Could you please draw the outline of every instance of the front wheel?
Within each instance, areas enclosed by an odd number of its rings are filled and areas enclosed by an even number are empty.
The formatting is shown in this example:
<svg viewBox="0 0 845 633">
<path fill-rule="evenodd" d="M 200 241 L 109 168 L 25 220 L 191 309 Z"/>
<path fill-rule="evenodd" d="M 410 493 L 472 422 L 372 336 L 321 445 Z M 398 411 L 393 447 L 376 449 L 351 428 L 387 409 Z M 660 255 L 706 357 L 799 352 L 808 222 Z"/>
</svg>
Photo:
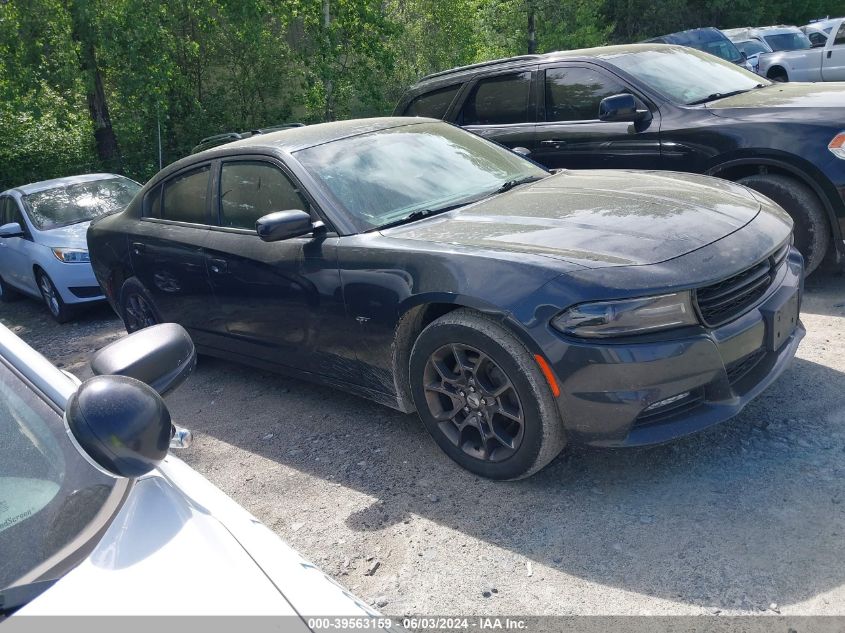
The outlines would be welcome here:
<svg viewBox="0 0 845 633">
<path fill-rule="evenodd" d="M 533 356 L 517 338 L 492 318 L 461 308 L 432 322 L 418 337 L 411 352 L 410 379 L 414 403 L 426 428 L 443 451 L 461 466 L 472 472 L 487 478 L 503 480 L 523 478 L 543 469 L 565 446 L 564 429 L 551 391 Z"/>
<path fill-rule="evenodd" d="M 128 334 L 162 322 L 151 298 L 142 284 L 134 278 L 130 278 L 122 285 L 120 296 L 120 314 Z"/>
<path fill-rule="evenodd" d="M 51 315 L 58 323 L 62 324 L 68 322 L 73 316 L 72 308 L 65 303 L 49 276 L 44 271 L 37 271 L 37 278 L 38 286 L 42 297 Z"/>
<path fill-rule="evenodd" d="M 740 179 L 739 183 L 758 191 L 771 199 L 783 208 L 792 217 L 794 224 L 794 246 L 803 255 L 805 262 L 805 274 L 810 275 L 823 261 L 831 243 L 831 235 L 830 226 L 822 202 L 811 188 L 791 177 L 777 174 L 757 174 Z"/>
</svg>

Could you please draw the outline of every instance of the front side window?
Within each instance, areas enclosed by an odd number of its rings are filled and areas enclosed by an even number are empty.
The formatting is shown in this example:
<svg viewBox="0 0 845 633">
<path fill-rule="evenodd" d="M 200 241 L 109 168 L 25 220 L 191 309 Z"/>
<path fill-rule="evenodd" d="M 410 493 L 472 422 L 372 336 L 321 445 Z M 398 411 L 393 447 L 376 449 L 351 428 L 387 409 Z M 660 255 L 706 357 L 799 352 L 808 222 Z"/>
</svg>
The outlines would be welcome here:
<svg viewBox="0 0 845 633">
<path fill-rule="evenodd" d="M 835 37 L 834 46 L 845 45 L 845 20 L 840 26 Z"/>
<path fill-rule="evenodd" d="M 448 109 L 461 86 L 462 85 L 458 84 L 433 91 L 417 97 L 413 99 L 405 111 L 405 116 L 415 116 L 428 117 L 440 119 L 444 118 Z"/>
<path fill-rule="evenodd" d="M 681 104 L 691 104 L 707 98 L 711 95 L 745 92 L 761 86 L 772 85 L 769 81 L 736 65 L 689 48 L 676 48 L 660 50 L 645 50 L 632 53 L 622 53 L 603 55 L 603 59 L 624 71 L 640 82 L 663 94 L 673 102 Z"/>
<path fill-rule="evenodd" d="M 480 80 L 472 90 L 462 109 L 462 125 L 494 125 L 524 123 L 529 120 L 528 110 L 531 81 L 531 72 L 522 72 L 514 74 L 504 75 Z"/>
<path fill-rule="evenodd" d="M 582 121 L 598 119 L 599 105 L 602 99 L 628 91 L 621 83 L 592 69 L 571 67 L 573 68 L 555 68 L 546 70 L 545 95 L 546 121 Z"/>
<path fill-rule="evenodd" d="M 829 35 L 819 32 L 811 32 L 808 37 L 814 47 L 820 47 L 825 46 Z"/>
<path fill-rule="evenodd" d="M 53 188 L 25 195 L 23 201 L 32 222 L 38 230 L 47 230 L 93 220 L 98 217 L 121 211 L 126 207 L 140 189 L 140 185 L 127 178 L 116 177 L 107 179 L 83 182 Z"/>
<path fill-rule="evenodd" d="M 401 219 L 416 211 L 434 211 L 469 202 L 494 193 L 506 181 L 546 177 L 548 173 L 530 161 L 480 137 L 445 123 L 417 123 L 364 134 L 327 143 L 296 152 L 294 156 L 334 197 L 363 230 L 379 227 Z"/>
<path fill-rule="evenodd" d="M 254 230 L 256 221 L 263 216 L 276 211 L 291 210 L 307 210 L 308 206 L 294 185 L 280 169 L 269 163 L 257 161 L 237 161 L 223 164 L 221 173 L 220 190 L 220 226 Z"/>
<path fill-rule="evenodd" d="M 80 455 L 68 439 L 62 418 L 4 364 L 0 362 L 0 553 L 0 591 L 17 583 L 62 550 L 89 525 L 103 506 L 114 489 L 116 480 L 99 472 Z"/>
<path fill-rule="evenodd" d="M 197 169 L 183 173 L 164 183 L 160 201 L 153 196 L 149 206 L 151 216 L 173 221 L 203 224 L 207 223 L 207 197 L 210 166 L 206 165 Z"/>
</svg>

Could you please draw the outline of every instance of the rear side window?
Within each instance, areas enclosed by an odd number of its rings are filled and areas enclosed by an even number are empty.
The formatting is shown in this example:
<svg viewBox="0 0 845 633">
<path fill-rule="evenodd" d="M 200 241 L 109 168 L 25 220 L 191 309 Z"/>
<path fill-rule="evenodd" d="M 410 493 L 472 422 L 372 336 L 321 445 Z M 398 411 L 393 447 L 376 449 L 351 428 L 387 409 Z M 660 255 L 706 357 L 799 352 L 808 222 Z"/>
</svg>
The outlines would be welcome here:
<svg viewBox="0 0 845 633">
<path fill-rule="evenodd" d="M 449 107 L 461 86 L 460 84 L 446 87 L 419 96 L 412 100 L 404 112 L 405 116 L 417 116 L 443 119 Z"/>
<path fill-rule="evenodd" d="M 207 223 L 207 196 L 210 167 L 206 165 L 197 169 L 186 172 L 164 183 L 159 200 L 154 194 L 148 203 L 149 215 L 163 219 L 175 221 L 203 224 Z"/>
<path fill-rule="evenodd" d="M 834 45 L 841 45 L 845 44 L 845 21 L 840 26 L 838 30 L 834 41 Z"/>
<path fill-rule="evenodd" d="M 599 105 L 602 99 L 628 91 L 621 83 L 612 78 L 591 69 L 590 68 L 555 68 L 546 70 L 545 87 L 546 121 L 585 121 L 598 119 Z"/>
<path fill-rule="evenodd" d="M 528 111 L 531 80 L 531 72 L 521 72 L 481 80 L 476 84 L 463 107 L 462 114 L 462 125 L 491 125 L 521 123 L 529 121 Z"/>
<path fill-rule="evenodd" d="M 308 206 L 294 185 L 282 171 L 272 164 L 258 161 L 237 161 L 223 164 L 220 185 L 220 226 L 254 230 L 256 221 L 263 216 L 276 211 L 291 210 L 295 209 L 308 211 Z"/>
</svg>

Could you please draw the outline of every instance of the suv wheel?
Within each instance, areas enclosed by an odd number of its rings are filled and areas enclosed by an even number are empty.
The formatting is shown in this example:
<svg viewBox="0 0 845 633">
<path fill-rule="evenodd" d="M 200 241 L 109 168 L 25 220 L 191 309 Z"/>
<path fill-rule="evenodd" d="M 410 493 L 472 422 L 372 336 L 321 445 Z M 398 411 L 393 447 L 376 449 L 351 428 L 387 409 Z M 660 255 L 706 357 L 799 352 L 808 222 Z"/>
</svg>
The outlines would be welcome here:
<svg viewBox="0 0 845 633">
<path fill-rule="evenodd" d="M 527 477 L 547 465 L 565 446 L 564 429 L 552 394 L 532 355 L 519 340 L 493 319 L 466 309 L 458 309 L 436 320 L 423 330 L 413 346 L 410 361 L 410 380 L 414 403 L 426 428 L 443 451 L 461 466 L 483 477 L 503 480 Z"/>
<path fill-rule="evenodd" d="M 831 242 L 831 232 L 824 208 L 817 195 L 806 185 L 793 178 L 776 174 L 760 174 L 739 179 L 739 183 L 758 191 L 771 199 L 783 208 L 794 220 L 794 230 L 795 246 L 805 258 L 805 275 L 810 275 L 823 260 Z"/>
</svg>

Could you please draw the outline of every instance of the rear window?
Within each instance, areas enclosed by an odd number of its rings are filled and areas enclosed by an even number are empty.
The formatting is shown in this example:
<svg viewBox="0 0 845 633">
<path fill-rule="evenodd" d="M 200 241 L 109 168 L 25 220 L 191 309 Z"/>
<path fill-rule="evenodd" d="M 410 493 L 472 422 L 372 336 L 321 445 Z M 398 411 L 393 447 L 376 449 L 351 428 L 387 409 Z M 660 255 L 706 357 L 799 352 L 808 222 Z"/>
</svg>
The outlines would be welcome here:
<svg viewBox="0 0 845 633">
<path fill-rule="evenodd" d="M 792 50 L 801 50 L 811 48 L 811 43 L 807 36 L 802 33 L 784 33 L 779 34 L 764 36 L 765 41 L 771 47 L 773 51 Z"/>
<path fill-rule="evenodd" d="M 475 85 L 462 110 L 462 124 L 467 125 L 486 125 L 524 123 L 529 120 L 528 109 L 531 81 L 531 71 L 504 75 L 481 80 Z"/>
<path fill-rule="evenodd" d="M 412 100 L 404 112 L 405 116 L 415 116 L 428 117 L 440 119 L 444 118 L 449 107 L 460 88 L 461 84 L 446 87 L 419 96 Z"/>
</svg>

